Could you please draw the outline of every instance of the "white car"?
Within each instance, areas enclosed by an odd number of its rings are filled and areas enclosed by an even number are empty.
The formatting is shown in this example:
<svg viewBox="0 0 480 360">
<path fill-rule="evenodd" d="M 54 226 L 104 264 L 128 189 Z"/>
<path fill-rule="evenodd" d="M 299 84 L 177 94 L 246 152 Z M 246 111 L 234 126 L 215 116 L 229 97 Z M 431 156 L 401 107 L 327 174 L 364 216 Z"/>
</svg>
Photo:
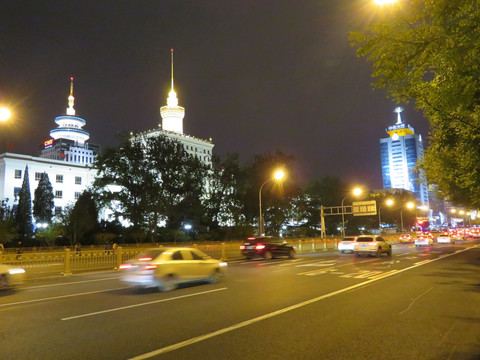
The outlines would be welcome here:
<svg viewBox="0 0 480 360">
<path fill-rule="evenodd" d="M 415 238 L 415 246 L 433 246 L 433 240 L 431 237 L 424 235 L 420 235 Z"/>
<path fill-rule="evenodd" d="M 15 266 L 7 265 L 0 264 L 0 289 L 6 289 L 11 288 L 24 282 L 25 280 L 25 271 L 23 268 Z"/>
<path fill-rule="evenodd" d="M 444 234 L 440 234 L 437 238 L 437 243 L 443 243 L 454 244 L 455 242 L 453 238 L 447 233 L 442 233 Z"/>
<path fill-rule="evenodd" d="M 156 248 L 139 255 L 134 259 L 130 260 L 119 267 L 122 272 L 121 280 L 133 287 L 143 287 L 141 288 L 155 287 L 162 291 L 169 291 L 174 289 L 180 284 L 200 281 L 214 283 L 218 282 L 225 274 L 227 263 L 212 258 L 199 250 L 192 248 Z"/>
<path fill-rule="evenodd" d="M 392 255 L 392 248 L 391 244 L 382 237 L 377 235 L 362 235 L 357 237 L 354 247 L 354 252 L 357 257 L 363 254 L 368 255 L 375 255 L 379 258 L 385 252 L 390 258 Z"/>
<path fill-rule="evenodd" d="M 341 253 L 345 253 L 343 252 L 348 251 L 353 252 L 356 239 L 356 237 L 344 237 L 338 244 L 338 249 Z"/>
</svg>

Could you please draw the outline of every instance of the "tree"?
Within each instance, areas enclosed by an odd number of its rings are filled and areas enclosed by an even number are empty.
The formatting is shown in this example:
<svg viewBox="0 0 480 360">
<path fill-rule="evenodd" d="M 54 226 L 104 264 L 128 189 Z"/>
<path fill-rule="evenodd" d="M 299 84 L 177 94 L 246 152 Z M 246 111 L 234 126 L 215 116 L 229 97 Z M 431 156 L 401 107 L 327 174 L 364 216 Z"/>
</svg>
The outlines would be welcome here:
<svg viewBox="0 0 480 360">
<path fill-rule="evenodd" d="M 33 204 L 33 215 L 37 223 L 42 223 L 51 224 L 52 220 L 54 205 L 54 197 L 53 188 L 49 180 L 48 174 L 44 172 L 41 176 L 39 183 L 36 190 L 35 189 Z"/>
<path fill-rule="evenodd" d="M 163 222 L 169 228 L 178 228 L 183 219 L 187 220 L 186 210 L 193 200 L 202 196 L 205 183 L 204 179 L 208 169 L 197 157 L 189 155 L 180 142 L 170 139 L 163 135 L 152 137 L 141 135 L 133 138 L 124 139 L 119 148 L 109 148 L 97 157 L 95 165 L 98 170 L 98 174 L 93 185 L 95 199 L 103 206 L 109 207 L 114 213 L 116 217 L 128 220 L 134 227 L 133 231 L 145 231 L 151 240 L 158 226 Z"/>
<path fill-rule="evenodd" d="M 373 74 L 375 86 L 387 89 L 388 94 L 399 102 L 407 102 L 413 98 L 417 108 L 423 111 L 431 126 L 430 146 L 425 153 L 424 167 L 429 181 L 437 184 L 442 193 L 452 201 L 461 205 L 480 206 L 480 68 L 477 61 L 480 56 L 480 6 L 477 0 L 440 0 L 434 1 L 412 0 L 398 2 L 390 8 L 382 6 L 382 13 L 365 31 L 351 33 L 351 44 L 358 47 L 357 54 L 366 57 L 373 62 Z"/>
<path fill-rule="evenodd" d="M 84 191 L 80 196 L 73 207 L 67 210 L 68 214 L 67 221 L 67 230 L 71 243 L 71 244 L 84 243 L 82 244 L 90 243 L 94 243 L 94 237 L 98 224 L 98 209 L 90 191 Z"/>
<path fill-rule="evenodd" d="M 19 233 L 21 237 L 26 238 L 31 237 L 33 231 L 32 218 L 32 206 L 30 188 L 29 183 L 28 166 L 26 166 L 24 173 L 23 181 L 22 186 L 20 190 L 19 195 L 18 205 L 15 218 L 16 225 Z"/>
<path fill-rule="evenodd" d="M 230 226 L 238 225 L 244 222 L 242 198 L 245 186 L 245 173 L 240 164 L 238 154 L 229 154 L 222 160 L 216 156 L 213 157 L 213 165 L 212 170 L 209 174 L 208 189 L 208 195 L 205 202 L 205 206 L 210 222 L 210 228 L 217 229 L 221 226 Z"/>
</svg>

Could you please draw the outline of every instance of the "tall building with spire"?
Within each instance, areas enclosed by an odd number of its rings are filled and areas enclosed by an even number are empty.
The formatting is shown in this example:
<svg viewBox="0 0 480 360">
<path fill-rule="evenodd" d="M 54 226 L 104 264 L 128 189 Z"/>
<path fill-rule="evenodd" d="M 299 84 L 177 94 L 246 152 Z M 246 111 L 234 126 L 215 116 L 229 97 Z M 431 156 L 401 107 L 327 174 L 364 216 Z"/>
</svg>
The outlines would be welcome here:
<svg viewBox="0 0 480 360">
<path fill-rule="evenodd" d="M 174 83 L 173 60 L 174 50 L 171 48 L 171 89 L 168 95 L 167 101 L 167 105 L 160 107 L 160 114 L 163 122 L 159 126 L 160 129 L 151 130 L 144 133 L 147 136 L 154 136 L 160 134 L 164 135 L 183 144 L 186 151 L 191 155 L 195 156 L 205 163 L 210 165 L 212 160 L 212 153 L 214 145 L 211 138 L 207 140 L 200 139 L 183 133 L 183 121 L 185 114 L 185 109 L 179 105 L 179 101 L 176 93 L 174 89 Z"/>
<path fill-rule="evenodd" d="M 401 115 L 403 108 L 397 107 L 394 111 L 397 115 L 397 122 L 393 125 L 388 127 L 386 131 L 389 137 L 380 139 L 381 163 L 382 169 L 383 189 L 404 189 L 412 192 L 418 201 L 423 205 L 429 206 L 428 191 L 426 179 L 424 172 L 415 169 L 418 160 L 422 161 L 424 154 L 422 136 L 415 134 L 414 128 L 402 120 Z"/>
<path fill-rule="evenodd" d="M 86 121 L 82 118 L 77 116 L 74 107 L 73 84 L 73 78 L 70 78 L 70 92 L 68 98 L 68 105 L 65 115 L 57 116 L 54 122 L 59 126 L 50 131 L 51 138 L 45 141 L 40 148 L 40 153 L 39 157 L 64 161 L 72 163 L 83 164 L 92 164 L 96 155 L 101 151 L 99 146 L 88 142 L 89 137 L 89 133 L 82 128 L 86 125 Z"/>
</svg>

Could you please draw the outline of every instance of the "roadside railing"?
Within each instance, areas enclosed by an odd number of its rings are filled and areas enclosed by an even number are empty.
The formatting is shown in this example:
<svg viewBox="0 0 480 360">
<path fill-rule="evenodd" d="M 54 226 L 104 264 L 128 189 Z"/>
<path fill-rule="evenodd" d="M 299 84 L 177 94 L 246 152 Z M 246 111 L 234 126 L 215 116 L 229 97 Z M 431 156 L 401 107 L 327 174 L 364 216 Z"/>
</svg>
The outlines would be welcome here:
<svg viewBox="0 0 480 360">
<path fill-rule="evenodd" d="M 120 264 L 135 257 L 146 250 L 160 246 L 168 247 L 173 246 L 184 246 L 197 248 L 213 258 L 229 261 L 243 258 L 239 248 L 243 241 L 230 241 L 232 242 L 214 243 L 139 244 L 128 244 L 120 246 L 115 249 L 108 249 L 93 246 L 76 251 L 69 248 L 32 250 L 19 252 L 12 251 L 0 252 L 0 264 L 5 264 L 23 267 L 26 271 L 28 278 L 39 278 L 51 276 L 65 275 L 86 271 L 117 270 Z M 296 247 L 298 253 L 304 253 L 337 250 L 340 238 L 332 238 L 322 239 L 318 238 L 286 239 L 287 243 Z M 395 236 L 391 237 L 387 236 L 387 240 L 394 242 L 399 238 Z"/>
</svg>

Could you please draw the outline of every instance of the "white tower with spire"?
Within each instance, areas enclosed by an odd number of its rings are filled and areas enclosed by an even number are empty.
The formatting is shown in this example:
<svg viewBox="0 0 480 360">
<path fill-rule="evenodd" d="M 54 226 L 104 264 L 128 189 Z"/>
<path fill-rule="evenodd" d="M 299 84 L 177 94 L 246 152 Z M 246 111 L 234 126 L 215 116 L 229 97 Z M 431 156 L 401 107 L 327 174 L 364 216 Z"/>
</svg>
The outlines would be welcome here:
<svg viewBox="0 0 480 360">
<path fill-rule="evenodd" d="M 87 142 L 90 134 L 81 128 L 86 125 L 86 121 L 82 118 L 78 117 L 74 108 L 73 83 L 73 76 L 70 80 L 70 92 L 68 98 L 68 106 L 66 110 L 66 114 L 55 118 L 55 123 L 59 126 L 50 131 L 51 139 L 45 141 L 41 149 L 40 157 L 82 164 L 92 164 L 95 158 L 96 154 L 100 152 L 100 147 L 96 145 Z"/>
<path fill-rule="evenodd" d="M 173 57 L 174 51 L 175 50 L 171 49 L 171 89 L 167 101 L 167 105 L 160 108 L 160 112 L 162 120 L 162 128 L 164 131 L 168 131 L 180 134 L 183 134 L 183 119 L 185 115 L 185 109 L 178 105 L 178 99 L 174 89 Z"/>
<path fill-rule="evenodd" d="M 79 145 L 83 145 L 89 138 L 89 133 L 81 128 L 86 125 L 86 121 L 79 117 L 75 116 L 74 102 L 73 89 L 73 78 L 72 76 L 70 87 L 70 94 L 68 98 L 68 107 L 66 110 L 66 115 L 59 116 L 55 118 L 55 122 L 58 124 L 58 128 L 54 129 L 50 131 L 50 135 L 54 140 L 61 139 L 66 139 L 74 141 Z"/>
</svg>

